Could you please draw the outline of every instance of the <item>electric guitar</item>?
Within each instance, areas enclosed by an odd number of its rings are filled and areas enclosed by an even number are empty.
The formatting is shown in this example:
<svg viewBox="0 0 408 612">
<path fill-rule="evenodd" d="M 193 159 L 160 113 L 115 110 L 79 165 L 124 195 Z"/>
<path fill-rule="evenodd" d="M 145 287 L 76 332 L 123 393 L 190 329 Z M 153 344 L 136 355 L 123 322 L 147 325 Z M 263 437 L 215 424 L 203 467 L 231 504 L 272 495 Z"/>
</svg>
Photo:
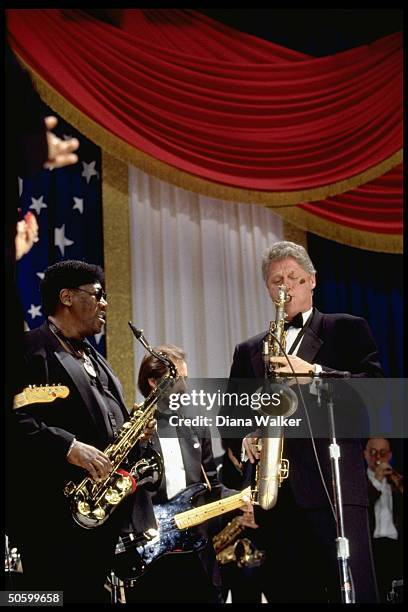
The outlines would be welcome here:
<svg viewBox="0 0 408 612">
<path fill-rule="evenodd" d="M 140 578 L 152 563 L 164 555 L 174 553 L 186 553 L 200 550 L 207 544 L 207 538 L 194 527 L 210 519 L 238 508 L 250 499 L 250 486 L 239 493 L 198 507 L 193 507 L 192 502 L 197 496 L 205 492 L 208 487 L 203 483 L 198 483 L 189 486 L 166 503 L 153 506 L 158 529 L 150 529 L 148 533 L 141 535 L 131 534 L 120 538 L 115 550 L 114 572 L 128 587 L 134 586 L 135 581 Z"/>
<path fill-rule="evenodd" d="M 17 409 L 30 404 L 52 402 L 59 398 L 66 398 L 70 392 L 68 387 L 60 385 L 45 385 L 40 387 L 34 386 L 25 387 L 22 392 L 14 396 L 13 409 Z"/>
</svg>

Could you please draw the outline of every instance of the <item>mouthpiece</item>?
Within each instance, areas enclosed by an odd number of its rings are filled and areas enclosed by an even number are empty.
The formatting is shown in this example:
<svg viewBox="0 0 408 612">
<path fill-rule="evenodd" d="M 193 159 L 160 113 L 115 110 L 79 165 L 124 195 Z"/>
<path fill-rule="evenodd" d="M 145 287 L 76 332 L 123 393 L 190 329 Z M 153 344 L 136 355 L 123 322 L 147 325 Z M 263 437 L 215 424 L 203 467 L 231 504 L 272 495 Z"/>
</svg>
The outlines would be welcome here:
<svg viewBox="0 0 408 612">
<path fill-rule="evenodd" d="M 128 324 L 130 327 L 134 335 L 137 339 L 140 339 L 143 334 L 143 330 L 142 329 L 138 329 L 133 325 L 131 321 L 129 321 Z"/>
</svg>

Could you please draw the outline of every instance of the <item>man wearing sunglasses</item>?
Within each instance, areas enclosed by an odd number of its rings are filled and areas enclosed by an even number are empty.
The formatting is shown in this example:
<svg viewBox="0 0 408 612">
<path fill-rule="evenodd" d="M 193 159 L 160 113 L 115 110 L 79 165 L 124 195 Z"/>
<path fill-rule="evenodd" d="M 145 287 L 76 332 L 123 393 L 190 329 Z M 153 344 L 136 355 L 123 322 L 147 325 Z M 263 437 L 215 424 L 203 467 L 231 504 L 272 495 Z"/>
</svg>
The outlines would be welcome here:
<svg viewBox="0 0 408 612">
<path fill-rule="evenodd" d="M 85 338 L 101 332 L 106 318 L 107 296 L 104 290 L 104 275 L 101 268 L 81 261 L 61 261 L 48 268 L 41 285 L 43 311 L 47 319 L 43 325 L 25 334 L 25 373 L 21 372 L 22 386 L 60 384 L 69 388 L 69 396 L 51 402 L 28 405 L 13 411 L 16 418 L 15 458 L 9 457 L 9 467 L 12 471 L 9 481 L 9 513 L 12 517 L 10 537 L 21 553 L 26 590 L 64 591 L 64 603 L 80 602 L 95 603 L 106 601 L 104 585 L 120 530 L 131 525 L 134 531 L 140 533 L 156 525 L 150 499 L 142 487 L 122 501 L 105 523 L 91 529 L 85 529 L 75 523 L 63 491 L 68 482 L 80 483 L 84 477 L 91 476 L 96 482 L 105 479 L 112 471 L 112 465 L 104 451 L 115 439 L 129 416 L 123 397 L 121 385 L 108 363 Z M 153 434 L 155 422 L 150 422 L 144 438 Z M 132 460 L 139 459 L 142 451 L 137 443 Z"/>
<path fill-rule="evenodd" d="M 386 603 L 387 595 L 391 590 L 392 580 L 400 580 L 403 576 L 403 477 L 392 467 L 392 452 L 389 440 L 384 438 L 372 438 L 367 441 L 364 454 L 367 465 L 370 529 L 372 536 L 373 553 L 381 602 Z"/>
</svg>

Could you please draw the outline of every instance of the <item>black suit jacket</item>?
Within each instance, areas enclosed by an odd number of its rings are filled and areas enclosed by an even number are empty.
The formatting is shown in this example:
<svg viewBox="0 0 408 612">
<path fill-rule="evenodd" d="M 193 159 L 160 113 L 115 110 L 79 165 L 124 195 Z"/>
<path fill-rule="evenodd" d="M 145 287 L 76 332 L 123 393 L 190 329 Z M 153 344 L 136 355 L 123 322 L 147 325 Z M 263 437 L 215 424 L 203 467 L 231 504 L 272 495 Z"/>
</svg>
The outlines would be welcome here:
<svg viewBox="0 0 408 612">
<path fill-rule="evenodd" d="M 80 361 L 65 351 L 46 323 L 40 327 L 25 334 L 25 362 L 24 385 L 61 384 L 68 387 L 70 392 L 67 398 L 48 403 L 34 404 L 15 411 L 14 415 L 17 421 L 15 431 L 21 465 L 30 467 L 30 475 L 36 475 L 26 480 L 25 487 L 38 489 L 38 482 L 46 482 L 44 495 L 52 510 L 50 519 L 58 526 L 60 521 L 70 522 L 72 517 L 67 518 L 67 501 L 63 495 L 63 487 L 70 479 L 78 484 L 86 474 L 83 469 L 68 463 L 66 455 L 73 439 L 92 445 L 103 451 L 112 440 L 112 433 L 108 429 L 98 397 L 92 391 L 88 375 L 83 368 Z M 120 505 L 126 504 L 128 511 L 120 510 L 123 520 L 130 521 L 139 532 L 155 524 L 149 496 L 142 488 L 138 490 Z M 111 381 L 113 390 L 125 420 L 129 417 L 123 398 L 121 384 L 105 359 L 94 351 L 99 367 L 104 369 Z M 38 513 L 38 521 L 43 522 L 43 513 L 37 504 L 33 504 L 32 512 Z M 17 503 L 21 487 L 13 487 L 11 481 L 11 490 Z M 138 444 L 132 456 L 135 460 L 141 456 Z M 10 467 L 13 461 L 9 452 L 8 460 Z M 106 524 L 118 513 L 116 509 Z"/>
<path fill-rule="evenodd" d="M 210 429 L 206 427 L 191 428 L 184 425 L 180 425 L 175 428 L 177 434 L 181 452 L 186 479 L 186 486 L 200 482 L 206 482 L 203 473 L 202 467 L 211 486 L 210 498 L 229 496 L 237 491 L 225 487 L 220 483 L 217 472 L 213 454 Z M 153 503 L 165 503 L 167 499 L 165 479 L 165 474 L 166 466 L 164 466 L 164 475 L 159 490 L 153 495 Z M 160 435 L 156 435 L 153 439 L 153 448 L 161 453 Z M 160 434 L 160 421 L 158 426 Z"/>
<path fill-rule="evenodd" d="M 314 309 L 312 319 L 306 329 L 297 354 L 301 358 L 309 362 L 321 365 L 325 371 L 335 370 L 348 371 L 355 377 L 379 377 L 383 375 L 376 346 L 367 322 L 363 319 L 346 314 L 324 314 Z M 284 454 L 290 461 L 289 481 L 296 503 L 302 507 L 309 508 L 325 506 L 328 502 L 317 469 L 310 439 L 286 439 Z M 342 440 L 340 468 L 342 483 L 343 500 L 345 504 L 367 505 L 365 470 L 361 445 L 359 440 Z M 236 346 L 229 379 L 264 377 L 264 368 L 262 358 L 262 343 L 267 331 Z M 328 490 L 331 494 L 331 474 L 327 440 L 317 439 L 316 446 Z"/>
<path fill-rule="evenodd" d="M 234 494 L 237 491 L 229 489 L 220 483 L 213 455 L 211 439 L 211 433 L 208 427 L 201 427 L 191 428 L 180 424 L 176 429 L 182 457 L 186 480 L 186 486 L 200 482 L 206 482 L 203 472 L 203 468 L 212 489 L 198 499 L 194 501 L 194 505 L 199 505 L 216 499 Z M 216 602 L 220 596 L 221 580 L 212 543 L 212 536 L 219 531 L 221 524 L 219 520 L 211 520 L 196 527 L 208 540 L 206 546 L 197 554 L 204 572 L 209 576 L 212 596 Z M 164 464 L 164 474 L 159 490 L 152 495 L 153 504 L 162 504 L 168 501 L 165 474 L 166 467 Z M 203 588 L 202 577 L 201 573 L 194 573 L 194 560 L 188 578 L 190 584 L 185 588 L 189 589 L 198 588 L 199 590 Z M 160 437 L 165 438 L 166 424 L 161 432 L 160 418 L 158 415 L 158 431 L 160 435 L 155 435 L 152 440 L 154 449 L 161 453 Z M 172 575 L 172 564 L 168 558 L 165 570 L 168 574 L 167 579 Z M 197 593 L 192 598 L 196 602 Z"/>
</svg>

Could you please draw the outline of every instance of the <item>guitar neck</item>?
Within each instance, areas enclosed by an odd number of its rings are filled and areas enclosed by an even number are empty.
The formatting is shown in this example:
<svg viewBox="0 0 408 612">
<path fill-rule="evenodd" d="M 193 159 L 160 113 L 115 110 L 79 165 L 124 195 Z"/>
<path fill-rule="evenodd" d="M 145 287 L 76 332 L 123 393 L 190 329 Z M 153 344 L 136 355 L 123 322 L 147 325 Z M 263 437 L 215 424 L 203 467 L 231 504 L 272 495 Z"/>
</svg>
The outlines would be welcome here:
<svg viewBox="0 0 408 612">
<path fill-rule="evenodd" d="M 30 404 L 54 402 L 57 398 L 66 398 L 70 392 L 68 387 L 60 385 L 45 385 L 43 386 L 33 386 L 25 387 L 22 392 L 14 396 L 13 405 L 13 409 L 17 409 Z"/>
<path fill-rule="evenodd" d="M 179 529 L 185 529 L 197 525 L 215 517 L 238 508 L 250 499 L 250 487 L 248 487 L 237 494 L 219 500 L 175 515 L 174 520 Z"/>
</svg>

